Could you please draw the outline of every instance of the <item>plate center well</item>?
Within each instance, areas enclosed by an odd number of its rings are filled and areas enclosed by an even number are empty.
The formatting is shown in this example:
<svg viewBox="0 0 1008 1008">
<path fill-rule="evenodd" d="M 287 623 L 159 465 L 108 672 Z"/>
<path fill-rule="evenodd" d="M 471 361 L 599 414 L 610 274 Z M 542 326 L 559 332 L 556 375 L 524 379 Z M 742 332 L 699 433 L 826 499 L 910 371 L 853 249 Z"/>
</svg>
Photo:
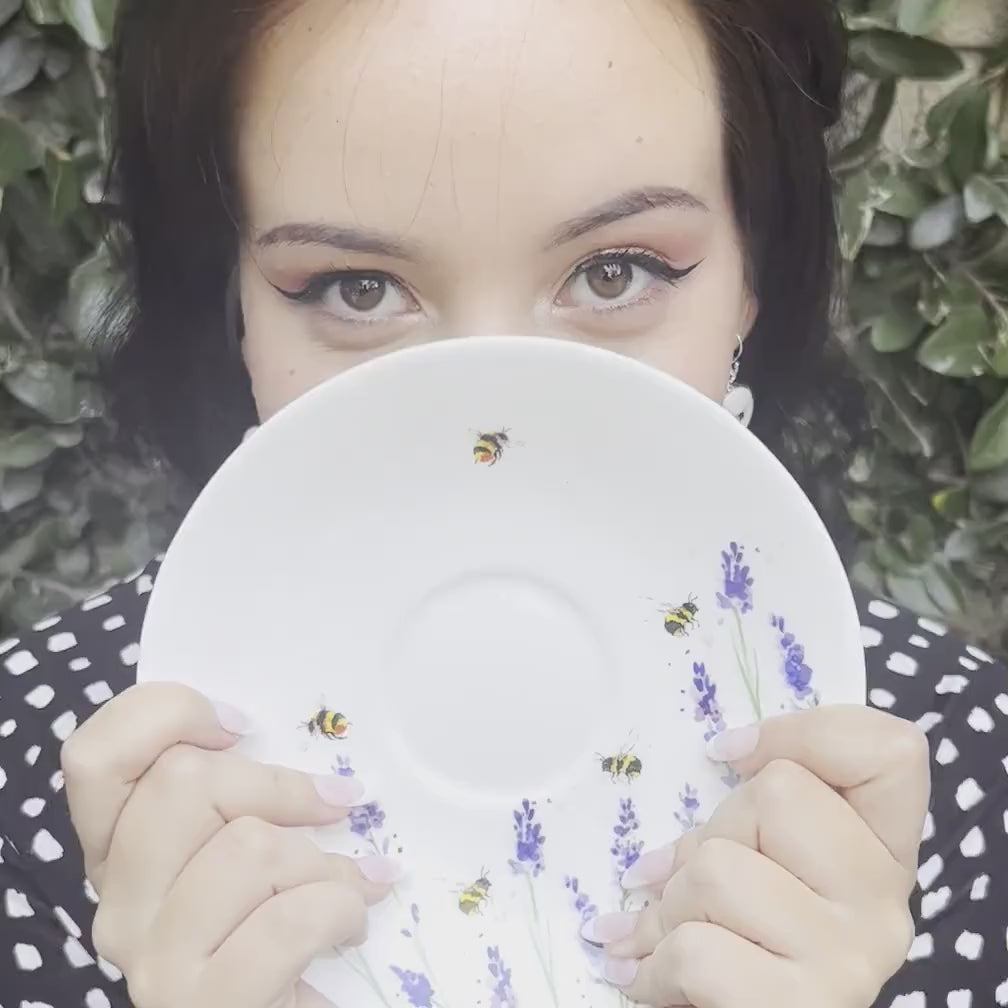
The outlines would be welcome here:
<svg viewBox="0 0 1008 1008">
<path fill-rule="evenodd" d="M 413 769 L 426 775 L 432 784 L 455 792 L 460 800 L 506 799 L 546 792 L 579 770 L 594 749 L 595 736 L 607 708 L 607 662 L 602 644 L 588 617 L 565 593 L 530 576 L 479 572 L 466 575 L 433 588 L 405 615 L 385 673 L 385 703 L 396 744 Z"/>
</svg>

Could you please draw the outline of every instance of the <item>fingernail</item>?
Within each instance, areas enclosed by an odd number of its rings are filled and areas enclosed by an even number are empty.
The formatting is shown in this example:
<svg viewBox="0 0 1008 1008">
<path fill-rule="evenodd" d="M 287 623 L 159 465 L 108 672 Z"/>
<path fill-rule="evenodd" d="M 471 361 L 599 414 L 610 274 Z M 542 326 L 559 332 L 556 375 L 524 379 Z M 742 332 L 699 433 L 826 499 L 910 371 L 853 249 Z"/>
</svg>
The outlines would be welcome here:
<svg viewBox="0 0 1008 1008">
<path fill-rule="evenodd" d="M 675 844 L 642 854 L 623 874 L 621 878 L 621 884 L 624 889 L 633 889 L 645 887 L 665 882 L 673 872 L 675 864 Z"/>
<path fill-rule="evenodd" d="M 218 722 L 225 731 L 238 736 L 243 736 L 253 733 L 255 729 L 250 719 L 235 707 L 224 702 L 214 701 L 213 705 Z"/>
<path fill-rule="evenodd" d="M 759 724 L 753 724 L 741 728 L 723 731 L 710 739 L 707 744 L 706 751 L 709 758 L 716 762 L 732 762 L 743 759 L 749 756 L 756 750 L 759 740 Z"/>
<path fill-rule="evenodd" d="M 581 935 L 584 940 L 590 943 L 600 945 L 618 941 L 628 937 L 632 934 L 636 926 L 640 914 L 632 912 L 622 912 L 602 915 L 587 921 L 581 929 Z"/>
<path fill-rule="evenodd" d="M 607 982 L 620 987 L 624 987 L 633 983 L 639 970 L 639 961 L 634 959 L 626 959 L 606 958 L 603 963 L 602 970 L 602 975 Z"/>
<path fill-rule="evenodd" d="M 351 807 L 360 805 L 365 792 L 363 785 L 356 779 L 334 774 L 330 775 L 317 775 L 312 778 L 316 790 L 323 801 L 330 805 L 340 807 Z"/>
<path fill-rule="evenodd" d="M 363 876 L 370 882 L 381 885 L 393 885 L 403 877 L 403 870 L 400 863 L 390 858 L 376 855 L 362 857 L 356 861 Z"/>
</svg>

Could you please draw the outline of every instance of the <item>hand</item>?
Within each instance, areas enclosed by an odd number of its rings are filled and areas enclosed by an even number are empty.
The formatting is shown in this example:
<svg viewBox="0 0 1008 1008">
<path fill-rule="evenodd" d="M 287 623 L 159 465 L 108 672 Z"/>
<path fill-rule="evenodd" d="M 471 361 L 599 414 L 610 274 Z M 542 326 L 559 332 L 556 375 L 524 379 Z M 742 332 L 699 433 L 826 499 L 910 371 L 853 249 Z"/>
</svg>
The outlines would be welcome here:
<svg viewBox="0 0 1008 1008">
<path fill-rule="evenodd" d="M 721 736 L 711 745 L 711 757 L 728 761 L 745 779 L 704 825 L 684 835 L 677 844 L 645 854 L 624 876 L 624 887 L 660 889 L 660 896 L 639 914 L 607 914 L 586 926 L 585 937 L 606 947 L 606 978 L 621 987 L 632 1000 L 660 1007 L 686 1005 L 704 1008 L 870 1008 L 883 985 L 902 966 L 915 931 L 907 903 L 915 884 L 918 852 L 930 791 L 928 746 L 915 725 L 863 707 L 825 707 L 776 718 Z"/>
<path fill-rule="evenodd" d="M 328 825 L 342 820 L 363 791 L 356 781 L 334 775 L 315 779 L 291 769 L 262 765 L 228 750 L 247 729 L 241 715 L 181 685 L 146 684 L 131 688 L 101 708 L 64 743 L 62 760 L 72 820 L 82 846 L 87 874 L 100 896 L 92 937 L 99 953 L 122 970 L 136 1008 L 266 1008 L 322 1001 L 321 996 L 297 981 L 311 960 L 327 949 L 360 943 L 366 934 L 366 906 L 386 896 L 398 869 L 385 858 L 350 859 L 324 853 L 303 834 L 283 827 Z"/>
</svg>

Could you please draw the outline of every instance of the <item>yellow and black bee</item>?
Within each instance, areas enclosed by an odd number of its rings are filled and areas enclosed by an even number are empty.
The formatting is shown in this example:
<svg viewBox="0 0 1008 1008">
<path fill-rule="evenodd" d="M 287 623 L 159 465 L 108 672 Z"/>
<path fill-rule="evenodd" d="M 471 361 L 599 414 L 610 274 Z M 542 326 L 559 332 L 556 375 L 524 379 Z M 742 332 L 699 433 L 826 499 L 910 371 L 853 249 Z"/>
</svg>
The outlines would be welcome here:
<svg viewBox="0 0 1008 1008">
<path fill-rule="evenodd" d="M 460 893 L 458 903 L 459 909 L 463 914 L 470 915 L 481 913 L 484 906 L 489 899 L 489 893 L 491 885 L 485 870 L 481 870 L 480 877 Z"/>
<path fill-rule="evenodd" d="M 688 637 L 689 631 L 698 625 L 697 617 L 698 609 L 695 596 L 691 595 L 689 600 L 677 606 L 666 605 L 662 608 L 665 630 L 674 637 Z"/>
<path fill-rule="evenodd" d="M 351 723 L 343 713 L 329 710 L 323 703 L 307 721 L 302 723 L 301 727 L 306 728 L 310 736 L 318 735 L 331 740 L 341 740 L 346 738 Z"/>
<path fill-rule="evenodd" d="M 629 782 L 640 776 L 643 768 L 641 759 L 635 755 L 631 749 L 621 751 L 615 755 L 600 757 L 602 772 L 608 774 L 614 782 L 622 777 Z"/>
<path fill-rule="evenodd" d="M 495 465 L 501 458 L 504 450 L 510 443 L 509 432 L 506 428 L 500 431 L 478 433 L 477 440 L 473 448 L 474 462 L 478 464 Z"/>
</svg>

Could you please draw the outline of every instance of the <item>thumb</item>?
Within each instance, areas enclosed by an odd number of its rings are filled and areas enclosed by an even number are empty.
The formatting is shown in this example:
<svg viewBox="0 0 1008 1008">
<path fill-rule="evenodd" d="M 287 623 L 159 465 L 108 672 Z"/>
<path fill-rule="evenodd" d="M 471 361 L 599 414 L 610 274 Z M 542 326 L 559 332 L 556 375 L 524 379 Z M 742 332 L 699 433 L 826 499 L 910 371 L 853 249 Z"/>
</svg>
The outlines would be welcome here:
<svg viewBox="0 0 1008 1008">
<path fill-rule="evenodd" d="M 301 979 L 294 987 L 292 1002 L 293 1008 L 339 1008 L 336 1004 L 323 996 L 319 991 Z"/>
<path fill-rule="evenodd" d="M 915 872 L 924 820 L 930 800 L 930 758 L 926 735 L 913 723 L 867 707 L 835 705 L 783 715 L 716 735 L 708 744 L 708 754 L 713 760 L 729 763 L 743 778 L 751 777 L 773 760 L 786 760 L 797 763 L 840 792 L 896 858 L 909 872 Z"/>
</svg>

